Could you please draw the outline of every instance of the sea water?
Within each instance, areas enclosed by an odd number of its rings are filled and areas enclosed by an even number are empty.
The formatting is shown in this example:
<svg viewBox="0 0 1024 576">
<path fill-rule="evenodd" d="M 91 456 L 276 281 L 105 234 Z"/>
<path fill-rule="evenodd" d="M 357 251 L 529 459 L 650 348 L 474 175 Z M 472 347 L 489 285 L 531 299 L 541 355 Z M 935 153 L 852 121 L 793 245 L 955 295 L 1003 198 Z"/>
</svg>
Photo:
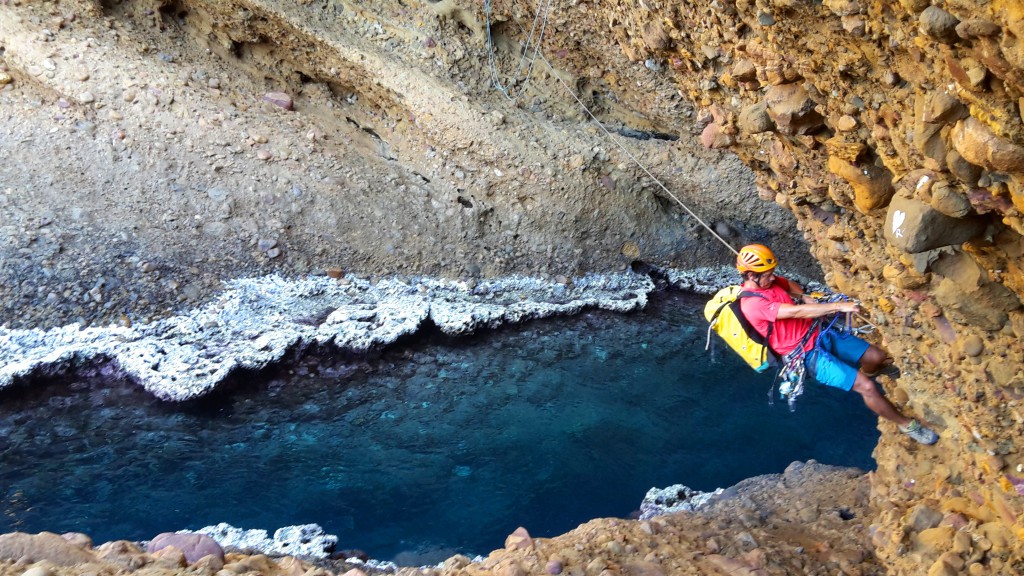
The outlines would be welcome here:
<svg viewBox="0 0 1024 576">
<path fill-rule="evenodd" d="M 522 525 L 534 536 L 555 536 L 595 517 L 630 517 L 649 488 L 681 483 L 706 492 L 755 475 L 780 472 L 792 461 L 810 459 L 871 470 L 878 423 L 857 395 L 810 384 L 792 413 L 784 401 L 767 402 L 773 376 L 753 373 L 721 343 L 705 352 L 704 297 L 659 291 L 645 310 L 627 315 L 596 311 L 453 338 L 428 330 L 366 357 L 325 350 L 304 353 L 265 371 L 236 374 L 220 391 L 200 401 L 180 405 L 156 400 L 131 383 L 82 371 L 0 393 L 0 506 L 3 510 L 2 531 L 85 532 L 97 542 L 118 539 L 147 540 L 159 533 L 226 522 L 238 528 L 274 530 L 282 526 L 315 523 L 339 537 L 338 549 L 359 549 L 378 559 L 413 564 L 435 562 L 455 553 L 484 554 L 503 545 L 505 536 Z"/>
</svg>

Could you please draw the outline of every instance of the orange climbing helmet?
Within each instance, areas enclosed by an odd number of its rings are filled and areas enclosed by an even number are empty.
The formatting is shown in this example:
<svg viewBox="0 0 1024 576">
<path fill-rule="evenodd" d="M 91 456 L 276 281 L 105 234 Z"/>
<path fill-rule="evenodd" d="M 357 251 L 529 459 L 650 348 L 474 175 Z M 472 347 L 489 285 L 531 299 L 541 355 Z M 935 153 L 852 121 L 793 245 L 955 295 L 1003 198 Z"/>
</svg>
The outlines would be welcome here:
<svg viewBox="0 0 1024 576">
<path fill-rule="evenodd" d="M 747 245 L 740 249 L 737 256 L 737 268 L 741 273 L 749 271 L 759 273 L 769 272 L 776 267 L 777 261 L 772 251 L 764 245 L 756 244 Z"/>
</svg>

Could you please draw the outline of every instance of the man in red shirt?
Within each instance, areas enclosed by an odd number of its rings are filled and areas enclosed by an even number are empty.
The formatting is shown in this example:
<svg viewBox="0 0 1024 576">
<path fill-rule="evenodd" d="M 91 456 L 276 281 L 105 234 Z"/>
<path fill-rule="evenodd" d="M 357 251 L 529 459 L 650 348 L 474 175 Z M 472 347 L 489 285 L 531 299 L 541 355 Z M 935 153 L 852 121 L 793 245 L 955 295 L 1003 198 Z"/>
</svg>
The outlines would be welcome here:
<svg viewBox="0 0 1024 576">
<path fill-rule="evenodd" d="M 850 333 L 830 331 L 821 332 L 815 320 L 834 313 L 858 312 L 860 308 L 855 302 L 816 303 L 812 297 L 804 295 L 800 286 L 774 274 L 777 261 L 772 251 L 763 245 L 753 244 L 742 248 L 737 255 L 737 267 L 744 279 L 743 290 L 756 296 L 741 298 L 740 306 L 744 315 L 758 333 L 769 338 L 769 347 L 782 357 L 790 353 L 802 344 L 805 352 L 803 360 L 808 374 L 824 384 L 847 391 L 854 390 L 860 394 L 868 408 L 880 416 L 896 423 L 901 431 L 920 443 L 933 445 L 938 439 L 937 433 L 900 413 L 878 389 L 875 382 L 867 375 L 882 369 L 889 357 L 883 350 Z"/>
</svg>

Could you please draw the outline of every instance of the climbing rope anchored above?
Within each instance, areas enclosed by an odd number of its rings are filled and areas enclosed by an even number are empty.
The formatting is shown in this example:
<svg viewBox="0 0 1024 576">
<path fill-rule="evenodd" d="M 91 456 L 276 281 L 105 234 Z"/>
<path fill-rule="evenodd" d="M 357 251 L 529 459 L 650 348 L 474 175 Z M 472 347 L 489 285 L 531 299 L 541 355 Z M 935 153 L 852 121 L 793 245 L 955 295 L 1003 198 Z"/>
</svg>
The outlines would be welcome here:
<svg viewBox="0 0 1024 576">
<path fill-rule="evenodd" d="M 488 53 L 488 61 L 493 85 L 511 101 L 515 100 L 525 92 L 527 82 L 532 74 L 534 65 L 539 54 L 542 40 L 545 32 L 551 5 L 551 0 L 540 0 L 531 30 L 519 59 L 515 70 L 508 85 L 502 83 L 497 69 L 491 23 L 491 0 L 485 0 L 485 7 Z M 515 82 L 520 82 L 521 86 L 514 96 L 508 91 Z M 532 45 L 532 52 L 525 75 L 520 79 L 528 54 L 531 50 Z M 541 28 L 538 33 L 538 23 Z"/>
<path fill-rule="evenodd" d="M 540 50 L 549 15 L 551 0 L 541 0 L 529 36 L 523 46 L 523 51 L 514 78 L 519 76 L 527 54 L 532 47 L 532 54 L 526 76 L 522 80 L 522 84 L 515 96 L 509 94 L 508 87 L 501 84 L 495 63 L 495 53 L 491 30 L 491 0 L 485 0 L 485 11 L 487 24 L 488 60 L 489 62 L 493 85 L 510 100 L 515 100 L 524 93 L 527 81 L 532 73 L 535 62 L 538 58 L 547 66 L 553 77 L 557 78 L 566 91 L 605 135 L 663 191 L 734 255 L 739 253 L 733 247 L 681 200 L 611 133 L 564 80 Z M 540 22 L 540 31 L 535 42 L 534 38 L 537 28 Z M 541 9 L 542 5 L 544 9 L 542 14 Z M 520 26 L 520 31 L 525 32 Z"/>
</svg>

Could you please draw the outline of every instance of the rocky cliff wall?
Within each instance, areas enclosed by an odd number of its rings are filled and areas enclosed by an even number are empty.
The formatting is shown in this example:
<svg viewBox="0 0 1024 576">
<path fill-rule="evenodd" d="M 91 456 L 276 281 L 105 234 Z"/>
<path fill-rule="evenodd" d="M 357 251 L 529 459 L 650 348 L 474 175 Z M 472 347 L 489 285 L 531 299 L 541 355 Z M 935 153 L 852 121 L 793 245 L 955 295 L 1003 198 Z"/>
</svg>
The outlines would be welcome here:
<svg viewBox="0 0 1024 576">
<path fill-rule="evenodd" d="M 895 381 L 884 381 L 890 397 L 910 412 L 938 426 L 942 439 L 934 448 L 916 447 L 882 422 L 883 437 L 875 453 L 873 542 L 881 559 L 897 574 L 1018 573 L 1024 569 L 1024 455 L 1021 451 L 1024 336 L 1022 249 L 1024 182 L 1024 5 L 1016 1 L 962 2 L 827 0 L 823 2 L 716 0 L 709 2 L 614 2 L 607 5 L 608 31 L 633 60 L 662 62 L 705 120 L 701 139 L 707 147 L 733 151 L 755 170 L 761 197 L 792 208 L 833 286 L 864 301 L 903 374 Z"/>
<path fill-rule="evenodd" d="M 821 275 L 786 210 L 753 202 L 753 175 L 733 156 L 702 148 L 693 130 L 692 109 L 669 78 L 630 63 L 610 38 L 593 37 L 582 49 L 538 59 L 524 95 L 513 102 L 492 88 L 483 13 L 448 2 L 206 2 L 135 1 L 3 3 L 0 21 L 5 88 L 0 94 L 5 115 L 3 156 L 0 321 L 15 327 L 153 320 L 177 306 L 193 307 L 221 288 L 222 279 L 276 272 L 292 275 L 338 270 L 366 275 L 431 274 L 454 278 L 483 278 L 515 273 L 554 277 L 623 269 L 638 260 L 683 268 L 729 262 L 729 253 L 630 159 L 638 156 L 678 199 L 702 208 L 699 215 L 735 244 L 754 239 L 775 242 L 790 255 L 791 269 Z M 516 62 L 506 49 L 519 35 L 519 20 L 494 35 L 502 80 L 513 83 Z M 616 135 L 611 141 L 580 109 L 562 84 L 572 86 Z M 655 107 L 672 123 L 658 124 L 646 109 Z M 579 23 L 581 32 L 598 24 L 595 12 Z M 576 67 L 585 61 L 595 64 L 587 75 Z"/>
<path fill-rule="evenodd" d="M 106 279 L 38 303 L 41 317 L 103 319 L 106 301 L 124 306 L 202 296 L 223 274 L 281 268 L 302 272 L 342 264 L 378 272 L 421 270 L 458 275 L 522 270 L 552 273 L 617 266 L 638 258 L 667 264 L 728 259 L 708 236 L 591 125 L 563 90 L 566 83 L 664 179 L 733 240 L 766 239 L 790 257 L 777 207 L 789 208 L 831 285 L 861 300 L 902 374 L 881 381 L 897 404 L 942 432 L 936 447 L 917 447 L 884 422 L 872 484 L 870 537 L 879 561 L 893 574 L 1010 574 L 1024 572 L 1024 455 L 1020 450 L 1024 386 L 1022 236 L 1024 9 L 1017 1 L 961 2 L 759 1 L 576 1 L 553 4 L 542 43 L 544 56 L 514 103 L 492 90 L 485 13 L 475 2 L 99 2 L 0 6 L 8 89 L 2 92 L 7 120 L 3 208 L 8 242 L 3 300 L 36 303 L 76 261 Z M 491 29 L 498 76 L 509 81 L 536 14 L 534 5 L 495 1 Z M 103 238 L 113 238 L 133 273 L 111 272 L 109 259 L 93 264 L 86 256 Z M 753 171 L 759 200 L 727 165 L 734 154 Z M 154 286 L 152 293 L 134 294 L 111 280 Z M 218 254 L 190 259 L 189 241 Z M 123 235 L 110 235 L 126 219 L 134 224 Z M 8 306 L 3 320 L 14 323 L 19 312 Z M 36 172 L 56 162 L 71 170 Z M 98 158 L 63 151 L 98 150 Z M 706 152 L 690 148 L 697 135 Z"/>
</svg>

